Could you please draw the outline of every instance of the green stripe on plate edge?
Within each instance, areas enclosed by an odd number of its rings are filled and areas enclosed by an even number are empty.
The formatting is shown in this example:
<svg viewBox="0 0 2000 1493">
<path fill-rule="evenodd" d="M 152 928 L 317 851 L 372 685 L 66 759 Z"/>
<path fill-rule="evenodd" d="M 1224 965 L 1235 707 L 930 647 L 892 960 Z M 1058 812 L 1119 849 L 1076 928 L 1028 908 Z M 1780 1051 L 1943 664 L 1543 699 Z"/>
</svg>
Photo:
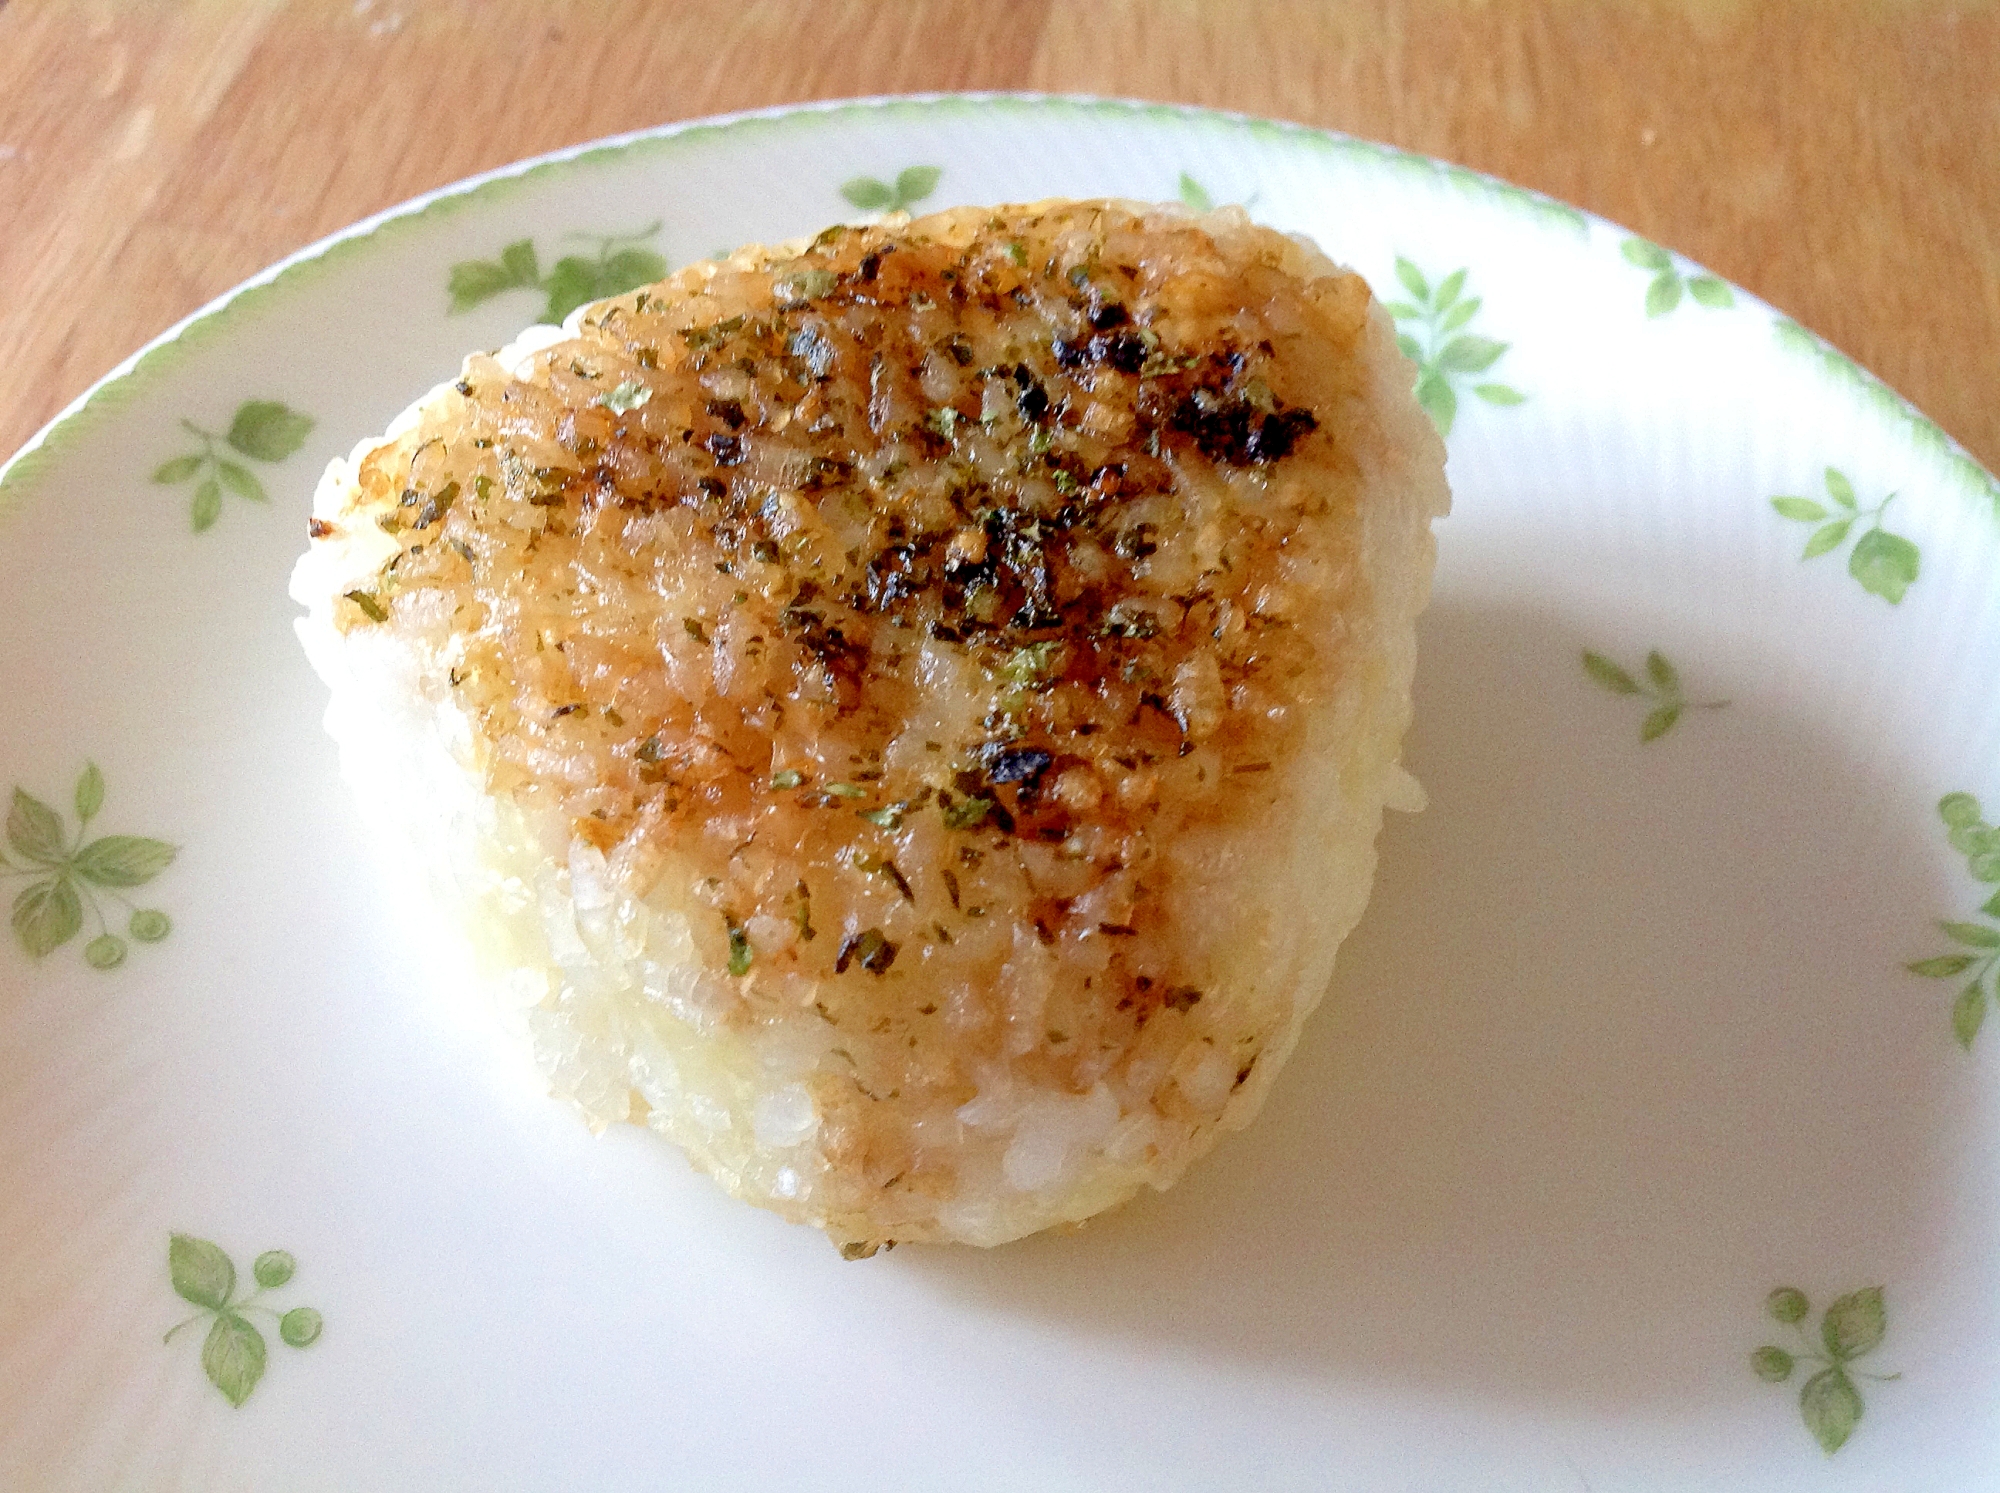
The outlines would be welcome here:
<svg viewBox="0 0 2000 1493">
<path fill-rule="evenodd" d="M 1930 458 L 1942 473 L 1968 497 L 1985 504 L 1989 516 L 2000 519 L 2000 480 L 1983 468 L 1973 456 L 1937 424 L 1886 383 L 1823 338 L 1786 317 L 1776 316 L 1772 327 L 1779 346 L 1802 357 L 1817 367 L 1828 382 L 1857 393 L 1867 407 L 1904 431 L 1914 452 Z"/>
</svg>

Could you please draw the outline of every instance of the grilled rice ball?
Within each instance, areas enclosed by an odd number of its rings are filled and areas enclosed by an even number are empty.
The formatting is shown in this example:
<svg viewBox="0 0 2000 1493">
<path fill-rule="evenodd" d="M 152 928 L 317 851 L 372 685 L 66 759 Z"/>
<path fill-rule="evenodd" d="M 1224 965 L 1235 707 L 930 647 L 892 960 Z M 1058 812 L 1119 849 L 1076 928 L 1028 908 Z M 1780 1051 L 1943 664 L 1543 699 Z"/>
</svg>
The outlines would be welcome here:
<svg viewBox="0 0 2000 1493">
<path fill-rule="evenodd" d="M 900 1240 L 998 1244 L 1162 1188 L 1261 1105 L 1368 897 L 1382 808 L 1421 802 L 1398 762 L 1437 517 L 1448 508 L 1441 443 L 1411 394 L 1413 372 L 1362 279 L 1240 213 L 1097 200 L 949 210 L 702 262 L 484 355 L 325 475 L 293 588 L 347 774 L 384 838 L 417 854 L 503 1002 L 521 1012 L 549 1081 L 597 1123 L 640 1122 L 670 1138 L 732 1193 L 823 1230 L 851 1256 Z"/>
</svg>

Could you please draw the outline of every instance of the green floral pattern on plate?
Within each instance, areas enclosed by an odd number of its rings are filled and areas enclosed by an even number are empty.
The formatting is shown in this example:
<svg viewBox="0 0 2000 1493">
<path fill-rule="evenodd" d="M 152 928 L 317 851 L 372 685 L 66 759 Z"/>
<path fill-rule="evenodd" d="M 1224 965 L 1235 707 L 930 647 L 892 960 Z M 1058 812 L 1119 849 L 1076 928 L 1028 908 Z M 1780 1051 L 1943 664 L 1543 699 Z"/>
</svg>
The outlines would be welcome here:
<svg viewBox="0 0 2000 1493">
<path fill-rule="evenodd" d="M 1581 658 L 1586 673 L 1598 684 L 1615 694 L 1644 697 L 1654 705 L 1640 724 L 1640 742 L 1652 742 L 1670 731 L 1688 709 L 1714 710 L 1726 707 L 1730 701 L 1689 701 L 1685 697 L 1678 669 L 1657 650 L 1648 651 L 1642 677 L 1637 677 L 1607 657 L 1585 649 Z"/>
<path fill-rule="evenodd" d="M 262 1378 L 267 1365 L 267 1347 L 262 1333 L 249 1318 L 253 1313 L 274 1319 L 281 1341 L 300 1350 L 319 1340 L 324 1324 L 319 1310 L 301 1305 L 282 1312 L 260 1303 L 265 1292 L 287 1285 L 297 1269 L 293 1255 L 281 1250 L 265 1251 L 252 1262 L 256 1291 L 238 1299 L 236 1270 L 229 1256 L 214 1243 L 176 1232 L 170 1236 L 168 1255 L 169 1273 L 174 1292 L 201 1309 L 167 1331 L 162 1341 L 169 1343 L 184 1329 L 207 1319 L 211 1324 L 201 1352 L 202 1367 L 211 1383 L 236 1407 L 240 1407 Z"/>
<path fill-rule="evenodd" d="M 915 165 L 901 170 L 892 183 L 865 175 L 852 178 L 841 185 L 839 194 L 858 210 L 875 212 L 905 211 L 932 194 L 943 174 L 941 166 Z"/>
<path fill-rule="evenodd" d="M 180 425 L 201 443 L 201 450 L 172 457 L 155 469 L 150 479 L 161 486 L 195 482 L 191 503 L 192 526 L 196 533 L 210 529 L 220 516 L 225 491 L 252 502 L 268 503 L 268 494 L 252 469 L 216 451 L 218 439 L 230 450 L 258 462 L 279 464 L 299 449 L 315 425 L 314 420 L 276 400 L 251 400 L 239 405 L 228 430 L 220 436 L 183 418 Z"/>
<path fill-rule="evenodd" d="M 1643 238 L 1634 237 L 1624 240 L 1620 253 L 1629 263 L 1651 274 L 1645 300 L 1646 313 L 1650 318 L 1669 314 L 1680 305 L 1684 293 L 1700 305 L 1713 309 L 1728 309 L 1734 305 L 1734 297 L 1728 285 L 1717 277 L 1703 273 L 1686 275 L 1669 251 Z"/>
<path fill-rule="evenodd" d="M 68 833 L 63 814 L 16 786 L 6 822 L 6 841 L 13 858 L 0 853 L 0 878 L 28 877 L 31 883 L 15 896 L 11 919 L 14 936 L 25 951 L 38 960 L 67 943 L 83 929 L 86 904 L 100 932 L 83 947 L 86 963 L 104 971 L 124 963 L 129 949 L 124 939 L 111 932 L 97 894 L 122 902 L 129 914 L 126 927 L 131 938 L 144 943 L 158 942 L 169 934 L 172 923 L 163 911 L 133 906 L 121 892 L 149 883 L 175 859 L 176 848 L 157 839 L 123 835 L 104 836 L 84 842 L 85 832 L 102 807 L 105 795 L 104 777 L 94 762 L 87 764 L 74 787 L 73 800 L 78 826 L 74 837 Z"/>
<path fill-rule="evenodd" d="M 1414 301 L 1388 301 L 1387 308 L 1400 325 L 1406 323 L 1414 330 L 1399 330 L 1398 342 L 1405 355 L 1418 365 L 1416 398 L 1431 415 L 1441 435 L 1449 437 L 1459 406 L 1455 382 L 1489 371 L 1511 345 L 1465 331 L 1482 307 L 1481 297 L 1464 295 L 1468 271 L 1461 267 L 1433 285 L 1410 259 L 1397 257 L 1396 276 Z M 1486 381 L 1472 385 L 1471 392 L 1490 404 L 1508 406 L 1522 403 L 1526 396 L 1504 383 Z"/>
<path fill-rule="evenodd" d="M 451 313 L 460 313 L 515 288 L 541 291 L 546 296 L 540 323 L 560 324 L 576 307 L 652 284 L 667 275 L 667 262 L 657 251 L 640 246 L 657 235 L 663 225 L 657 221 L 636 232 L 606 235 L 571 234 L 567 237 L 596 244 L 595 255 L 571 254 L 562 256 L 544 275 L 532 239 L 520 239 L 505 246 L 494 260 L 465 260 L 451 265 L 447 282 Z"/>
<path fill-rule="evenodd" d="M 1886 1333 L 1887 1321 L 1883 1287 L 1869 1287 L 1839 1297 L 1823 1312 L 1817 1346 L 1808 1336 L 1803 1325 L 1810 1313 L 1810 1302 L 1803 1292 L 1789 1285 L 1772 1291 L 1766 1299 L 1766 1312 L 1774 1321 L 1792 1328 L 1800 1345 L 1794 1350 L 1767 1344 L 1755 1350 L 1749 1359 L 1753 1372 L 1767 1383 L 1787 1382 L 1803 1362 L 1822 1365 L 1802 1381 L 1799 1406 L 1804 1424 L 1828 1455 L 1837 1451 L 1850 1439 L 1866 1408 L 1855 1379 L 1886 1382 L 1899 1378 L 1900 1374 L 1870 1374 L 1851 1367 L 1854 1361 L 1878 1348 Z"/>
<path fill-rule="evenodd" d="M 2000 962 L 2000 928 L 1984 922 L 1941 920 L 1937 926 L 1962 950 L 1914 961 L 1905 967 L 1912 973 L 1937 980 L 1971 976 L 1953 1003 L 1951 1018 L 1955 1039 L 1968 1051 L 1988 1012 L 1989 1003 L 2000 999 L 2000 980 L 1994 980 L 1995 965 Z M 1968 870 L 1975 880 L 1987 884 L 2000 883 L 2000 831 L 1984 821 L 1979 801 L 1970 793 L 1954 792 L 1941 799 L 1937 808 L 1952 847 L 1966 857 Z M 1979 907 L 1977 916 L 2000 921 L 2000 890 Z"/>
<path fill-rule="evenodd" d="M 1219 205 L 1211 194 L 1200 182 L 1184 170 L 1179 176 L 1177 187 L 1177 195 L 1180 201 L 1191 210 L 1198 213 L 1209 213 Z M 1254 193 L 1249 197 L 1241 200 L 1239 204 L 1247 209 L 1257 201 L 1260 194 Z"/>
<path fill-rule="evenodd" d="M 1882 528 L 1883 515 L 1897 494 L 1891 492 L 1872 508 L 1861 509 L 1852 482 L 1839 470 L 1829 466 L 1824 471 L 1824 483 L 1831 505 L 1800 496 L 1780 496 L 1770 499 L 1774 510 L 1789 521 L 1816 525 L 1800 557 L 1807 561 L 1844 546 L 1856 522 L 1868 521 L 1870 526 L 1861 533 L 1849 555 L 1848 570 L 1863 589 L 1897 605 L 1919 576 L 1921 559 L 1917 545 Z"/>
</svg>

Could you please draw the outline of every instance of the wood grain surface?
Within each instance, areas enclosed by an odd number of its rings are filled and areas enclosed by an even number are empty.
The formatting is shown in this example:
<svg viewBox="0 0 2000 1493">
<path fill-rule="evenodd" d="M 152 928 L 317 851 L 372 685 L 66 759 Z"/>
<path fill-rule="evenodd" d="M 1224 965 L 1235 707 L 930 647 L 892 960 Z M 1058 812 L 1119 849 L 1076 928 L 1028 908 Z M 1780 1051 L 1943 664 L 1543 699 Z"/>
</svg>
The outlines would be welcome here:
<svg viewBox="0 0 2000 1493">
<path fill-rule="evenodd" d="M 1332 127 L 1465 163 L 1582 205 L 1695 257 L 1815 329 L 1885 377 L 1993 468 L 2000 455 L 2000 8 L 1980 5 L 1842 3 L 1838 0 L 973 0 L 462 0 L 0 0 L 0 453 L 11 452 L 90 382 L 173 321 L 277 257 L 375 210 L 472 172 L 604 134 L 703 114 L 813 98 L 940 89 L 1086 91 L 1217 106 Z"/>
</svg>

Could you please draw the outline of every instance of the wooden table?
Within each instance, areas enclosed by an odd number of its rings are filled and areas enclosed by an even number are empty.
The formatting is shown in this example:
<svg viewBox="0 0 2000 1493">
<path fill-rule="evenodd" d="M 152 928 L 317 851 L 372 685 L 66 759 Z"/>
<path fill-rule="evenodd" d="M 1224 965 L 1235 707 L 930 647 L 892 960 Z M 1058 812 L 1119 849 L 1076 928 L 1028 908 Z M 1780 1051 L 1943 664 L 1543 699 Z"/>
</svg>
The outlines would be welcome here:
<svg viewBox="0 0 2000 1493">
<path fill-rule="evenodd" d="M 2000 8 L 1856 0 L 764 0 L 0 0 L 0 453 L 10 452 L 95 378 L 158 331 L 267 262 L 375 210 L 468 173 L 602 134 L 725 110 L 830 96 L 939 89 L 1088 91 L 1214 105 L 1333 127 L 1467 163 L 1587 207 L 1693 256 L 1827 336 L 1900 389 L 1993 468 L 2000 455 Z"/>
</svg>

